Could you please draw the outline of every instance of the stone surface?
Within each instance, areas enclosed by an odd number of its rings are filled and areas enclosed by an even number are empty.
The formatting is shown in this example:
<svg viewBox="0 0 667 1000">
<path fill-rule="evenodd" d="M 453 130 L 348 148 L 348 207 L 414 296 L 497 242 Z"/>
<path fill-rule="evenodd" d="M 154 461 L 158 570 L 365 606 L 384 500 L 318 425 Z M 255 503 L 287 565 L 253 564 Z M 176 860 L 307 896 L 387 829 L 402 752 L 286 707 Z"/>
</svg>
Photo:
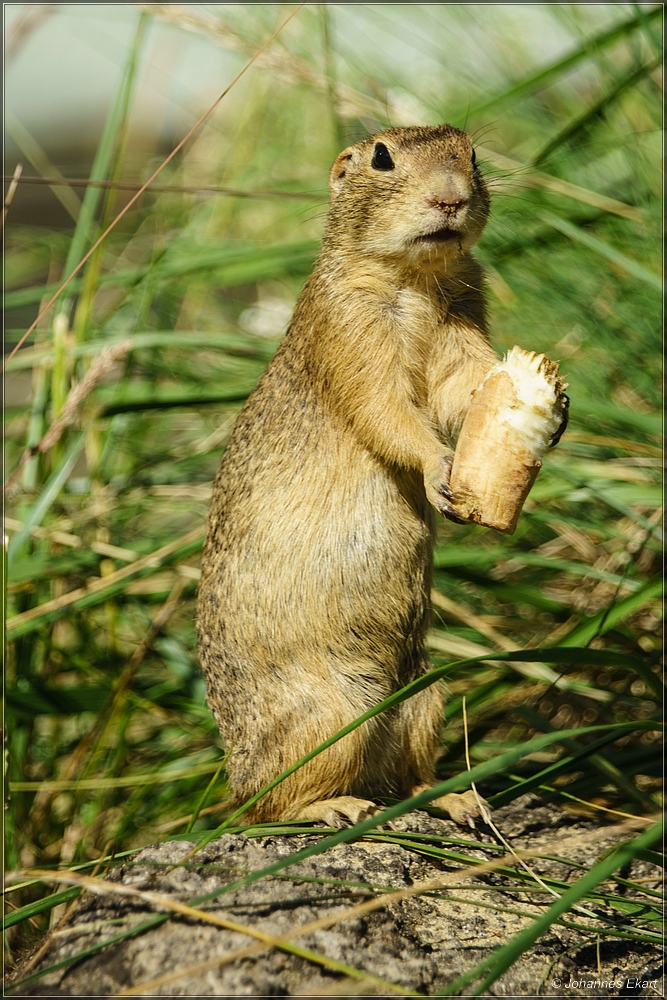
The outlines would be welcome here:
<svg viewBox="0 0 667 1000">
<path fill-rule="evenodd" d="M 203 906 L 208 912 L 274 936 L 286 935 L 304 923 L 339 914 L 373 896 L 351 882 L 399 890 L 450 872 L 454 881 L 431 894 L 410 895 L 293 939 L 293 943 L 365 973 L 365 978 L 351 978 L 344 970 L 325 968 L 306 958 L 259 944 L 245 934 L 180 915 L 13 990 L 12 996 L 121 996 L 130 988 L 145 996 L 237 996 L 398 995 L 396 990 L 432 996 L 524 928 L 554 900 L 547 891 L 531 891 L 496 870 L 462 880 L 463 866 L 455 858 L 428 857 L 429 834 L 451 838 L 448 850 L 490 861 L 503 856 L 491 831 L 465 832 L 450 822 L 418 812 L 398 820 L 390 835 L 402 843 L 366 840 L 342 844 L 275 875 L 236 889 Z M 659 948 L 619 937 L 601 937 L 570 927 L 554 925 L 483 994 L 487 996 L 663 996 L 662 959 Z M 323 838 L 315 827 L 311 835 L 277 836 L 225 835 L 197 853 L 188 867 L 175 867 L 192 851 L 192 843 L 175 841 L 141 850 L 132 862 L 113 869 L 108 881 L 186 903 Z M 530 795 L 494 813 L 494 821 L 514 848 L 543 849 L 586 866 L 629 833 L 563 812 Z M 58 928 L 16 975 L 15 982 L 152 919 L 159 910 L 143 897 L 85 894 L 81 896 Z M 527 862 L 542 877 L 574 882 L 582 870 L 544 857 Z M 639 861 L 625 877 L 657 879 L 658 869 Z M 589 911 L 618 921 L 619 911 L 599 903 L 585 905 Z M 225 963 L 226 954 L 255 946 L 254 954 Z M 567 916 L 571 923 L 584 927 L 593 920 L 581 912 Z"/>
</svg>

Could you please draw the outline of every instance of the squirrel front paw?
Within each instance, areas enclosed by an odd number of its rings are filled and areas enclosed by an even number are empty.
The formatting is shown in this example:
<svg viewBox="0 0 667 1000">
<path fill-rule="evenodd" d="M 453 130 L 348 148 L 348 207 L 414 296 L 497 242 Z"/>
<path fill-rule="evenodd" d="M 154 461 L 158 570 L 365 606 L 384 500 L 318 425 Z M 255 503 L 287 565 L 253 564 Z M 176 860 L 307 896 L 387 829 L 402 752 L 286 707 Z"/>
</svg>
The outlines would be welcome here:
<svg viewBox="0 0 667 1000">
<path fill-rule="evenodd" d="M 424 471 L 424 480 L 427 499 L 432 506 L 445 518 L 459 524 L 467 523 L 465 518 L 461 517 L 456 509 L 456 495 L 452 493 L 449 487 L 452 464 L 454 455 L 453 451 L 446 451 L 439 455 Z"/>
<path fill-rule="evenodd" d="M 559 400 L 562 406 L 562 417 L 560 425 L 551 437 L 550 447 L 555 447 L 559 442 L 563 434 L 568 426 L 569 416 L 570 398 L 563 392 L 559 392 Z"/>
</svg>

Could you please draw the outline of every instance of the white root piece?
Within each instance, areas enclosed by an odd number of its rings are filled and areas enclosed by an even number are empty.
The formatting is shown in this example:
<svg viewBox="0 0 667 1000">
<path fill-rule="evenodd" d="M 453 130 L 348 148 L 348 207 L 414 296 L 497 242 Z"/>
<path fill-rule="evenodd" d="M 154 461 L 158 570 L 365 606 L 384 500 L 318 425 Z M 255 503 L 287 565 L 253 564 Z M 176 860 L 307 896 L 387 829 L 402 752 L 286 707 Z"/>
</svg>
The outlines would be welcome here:
<svg viewBox="0 0 667 1000">
<path fill-rule="evenodd" d="M 566 387 L 558 375 L 558 364 L 542 355 L 515 347 L 488 374 L 473 396 L 471 407 L 461 429 L 451 471 L 450 487 L 455 507 L 462 517 L 510 534 L 514 532 L 520 511 L 541 466 L 541 458 L 564 417 L 565 400 L 562 392 Z"/>
</svg>

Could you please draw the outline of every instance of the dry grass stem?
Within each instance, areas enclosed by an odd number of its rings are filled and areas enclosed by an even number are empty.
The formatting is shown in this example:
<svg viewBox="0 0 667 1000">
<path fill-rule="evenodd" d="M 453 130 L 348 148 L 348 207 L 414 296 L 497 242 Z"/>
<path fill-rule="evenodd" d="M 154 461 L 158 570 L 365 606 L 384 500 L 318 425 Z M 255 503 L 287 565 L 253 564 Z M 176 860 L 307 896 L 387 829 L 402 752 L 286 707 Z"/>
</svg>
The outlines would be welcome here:
<svg viewBox="0 0 667 1000">
<path fill-rule="evenodd" d="M 431 649 L 459 658 L 468 658 L 490 655 L 494 650 L 460 636 L 449 635 L 432 628 L 428 634 L 428 644 Z M 527 662 L 511 660 L 502 662 L 511 665 L 516 672 L 532 680 L 540 681 L 565 691 L 572 690 L 573 686 L 567 677 L 563 677 L 546 664 L 538 661 Z M 605 703 L 611 699 L 609 693 L 603 690 L 592 688 L 586 693 L 592 700 Z M 454 614 L 454 609 L 446 598 L 440 602 L 441 594 L 435 600 L 432 593 L 433 603 Z M 509 651 L 516 648 L 516 644 L 503 639 L 503 651 Z M 469 616 L 468 624 L 472 623 L 476 616 Z M 499 664 L 501 661 L 488 661 L 489 665 Z M 547 645 L 555 645 L 552 641 Z M 496 638 L 495 643 L 500 644 Z"/>
<path fill-rule="evenodd" d="M 51 792 L 58 791 L 99 791 L 102 787 L 110 789 L 115 788 L 133 788 L 145 786 L 147 781 L 147 774 L 130 774 L 119 777 L 100 777 L 81 779 L 58 779 L 42 781 L 10 781 L 9 786 L 11 792 L 19 792 L 26 791 L 30 792 L 39 791 Z M 151 772 L 149 776 L 151 784 L 173 783 L 176 778 L 190 778 L 208 775 L 215 772 L 219 765 L 217 761 L 209 763 L 197 765 L 178 771 Z"/>
<path fill-rule="evenodd" d="M 66 429 L 76 422 L 80 414 L 80 409 L 84 401 L 102 380 L 112 371 L 114 364 L 132 349 L 134 343 L 129 337 L 117 344 L 104 348 L 96 358 L 81 381 L 73 383 L 60 414 L 37 444 L 25 450 L 17 466 L 8 478 L 4 487 L 5 491 L 14 482 L 24 464 L 38 453 L 44 454 L 57 443 Z"/>
<path fill-rule="evenodd" d="M 153 183 L 151 187 L 151 192 L 186 193 L 198 194 L 203 193 L 221 194 L 237 198 L 258 199 L 280 199 L 313 201 L 327 196 L 325 191 L 286 191 L 270 189 L 241 189 L 219 185 L 174 185 Z M 129 181 L 109 181 L 62 177 L 43 177 L 21 176 L 16 183 L 49 186 L 65 186 L 75 188 L 84 188 L 93 187 L 106 190 L 137 191 L 141 188 L 141 183 Z M 3 181 L 11 181 L 12 177 L 4 174 Z"/>
<path fill-rule="evenodd" d="M 110 544 L 96 541 L 86 542 L 79 536 L 67 532 L 36 525 L 31 528 L 30 535 L 39 539 L 46 539 L 54 544 L 77 549 L 86 547 L 97 554 L 108 558 L 117 559 L 126 562 L 134 562 L 139 558 L 139 554 L 135 551 Z M 6 516 L 4 520 L 5 528 L 11 531 L 20 531 L 24 523 L 15 518 Z"/>
<path fill-rule="evenodd" d="M 550 887 L 523 859 L 512 847 L 504 837 L 492 819 L 488 805 L 480 796 L 475 783 L 471 781 L 471 787 L 474 793 L 480 813 L 484 821 L 492 830 L 496 836 L 522 868 L 543 888 L 558 899 L 560 894 Z M 465 695 L 462 700 L 462 709 L 465 757 L 468 770 L 471 770 L 466 703 Z"/>
<path fill-rule="evenodd" d="M 501 182 L 503 187 L 509 190 L 516 187 L 533 187 L 542 188 L 616 215 L 638 222 L 645 220 L 646 212 L 628 204 L 579 186 L 541 171 L 535 170 L 514 159 L 485 147 L 478 147 L 478 154 L 496 167 L 513 172 L 512 178 Z M 494 180 L 493 185 L 497 186 L 499 182 Z"/>
<path fill-rule="evenodd" d="M 433 588 L 430 595 L 432 604 L 474 629 L 494 643 L 503 651 L 510 651 L 516 648 L 516 644 L 488 624 L 482 617 Z"/>
<path fill-rule="evenodd" d="M 9 208 L 13 200 L 23 169 L 23 165 L 18 163 L 10 180 L 9 186 L 4 200 L 3 211 L 3 216 L 2 223 L 4 228 Z"/>
<path fill-rule="evenodd" d="M 94 579 L 87 586 L 76 589 L 27 611 L 14 616 L 7 621 L 8 634 L 21 625 L 73 604 L 85 596 L 107 589 L 126 579 L 130 578 L 148 567 L 155 566 L 179 549 L 202 537 L 205 531 L 204 526 L 198 526 L 190 531 L 157 550 L 108 576 Z"/>
</svg>

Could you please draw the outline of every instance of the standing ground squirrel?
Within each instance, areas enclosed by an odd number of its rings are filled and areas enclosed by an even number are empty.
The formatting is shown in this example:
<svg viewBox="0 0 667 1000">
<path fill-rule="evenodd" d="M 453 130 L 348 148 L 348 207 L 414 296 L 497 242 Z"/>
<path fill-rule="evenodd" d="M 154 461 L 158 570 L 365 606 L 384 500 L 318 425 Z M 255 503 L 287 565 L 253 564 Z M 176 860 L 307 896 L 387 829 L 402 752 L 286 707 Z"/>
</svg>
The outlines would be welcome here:
<svg viewBox="0 0 667 1000">
<path fill-rule="evenodd" d="M 214 485 L 199 596 L 200 651 L 210 702 L 229 754 L 228 771 L 232 795 L 239 804 L 336 731 L 432 667 L 425 645 L 432 571 L 435 512 L 457 520 L 448 486 L 452 458 L 451 437 L 468 410 L 471 394 L 498 359 L 487 338 L 482 270 L 468 252 L 486 225 L 490 200 L 468 135 L 449 125 L 386 130 L 347 148 L 337 158 L 329 175 L 332 202 L 320 257 L 299 298 L 292 321 L 276 355 L 238 417 Z M 436 684 L 351 732 L 260 799 L 249 815 L 251 821 L 317 818 L 331 825 L 357 821 L 375 810 L 374 795 L 407 796 L 433 783 L 443 717 L 443 690 Z M 473 792 L 434 800 L 460 823 L 479 813 Z"/>
</svg>

